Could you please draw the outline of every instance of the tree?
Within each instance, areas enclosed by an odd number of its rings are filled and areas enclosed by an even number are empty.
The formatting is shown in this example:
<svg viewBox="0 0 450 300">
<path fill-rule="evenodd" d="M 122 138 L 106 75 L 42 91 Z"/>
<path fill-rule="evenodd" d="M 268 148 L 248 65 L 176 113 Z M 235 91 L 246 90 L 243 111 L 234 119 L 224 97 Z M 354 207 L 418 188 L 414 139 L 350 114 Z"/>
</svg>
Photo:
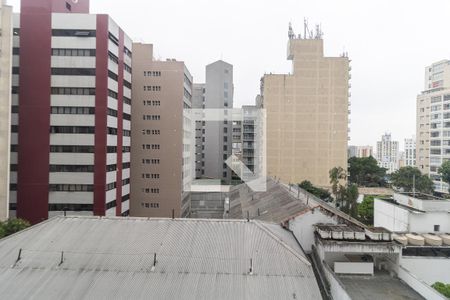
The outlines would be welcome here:
<svg viewBox="0 0 450 300">
<path fill-rule="evenodd" d="M 345 194 L 344 205 L 342 209 L 344 212 L 353 217 L 356 218 L 358 214 L 358 205 L 357 200 L 359 195 L 358 190 L 358 188 L 356 184 L 352 184 L 348 186 L 349 187 L 345 190 Z"/>
<path fill-rule="evenodd" d="M 358 215 L 360 220 L 364 223 L 368 225 L 373 225 L 374 211 L 374 196 L 365 196 L 363 201 L 358 207 Z"/>
<path fill-rule="evenodd" d="M 334 167 L 334 168 L 330 170 L 329 175 L 330 173 L 330 178 L 331 190 L 333 194 L 336 201 L 336 206 L 339 203 L 343 204 L 342 203 L 343 197 L 345 194 L 345 187 L 340 184 L 341 181 L 346 179 L 347 175 L 342 167 Z"/>
<path fill-rule="evenodd" d="M 443 181 L 450 185 L 450 161 L 448 160 L 444 162 L 438 170 L 438 172 L 441 176 Z M 450 191 L 450 186 L 449 188 L 449 193 Z"/>
<path fill-rule="evenodd" d="M 0 228 L 1 226 L 2 230 L 0 230 L 0 235 L 2 231 L 4 235 L 4 236 L 8 236 L 25 229 L 30 226 L 30 223 L 24 220 L 20 219 L 10 219 L 6 221 L 2 223 L 1 222 Z"/>
<path fill-rule="evenodd" d="M 415 191 L 423 193 L 427 193 L 429 194 L 433 193 L 434 187 L 433 181 L 426 175 L 422 175 L 419 169 L 414 167 L 409 166 L 407 167 L 403 167 L 398 170 L 394 173 L 391 176 L 392 185 L 397 188 L 401 189 L 405 192 L 409 192 L 413 191 L 413 186 L 415 186 Z M 415 184 L 414 183 L 415 179 Z"/>
<path fill-rule="evenodd" d="M 432 285 L 433 288 L 443 295 L 448 298 L 450 298 L 450 284 L 445 284 L 441 282 L 437 282 Z"/>
<path fill-rule="evenodd" d="M 306 180 L 297 185 L 299 186 L 298 187 L 310 193 L 323 200 L 328 201 L 330 200 L 331 195 L 327 190 L 320 188 L 316 187 L 309 181 Z"/>
<path fill-rule="evenodd" d="M 349 181 L 356 184 L 360 186 L 374 187 L 385 186 L 386 183 L 384 179 L 386 175 L 386 169 L 379 167 L 377 162 L 372 156 L 361 158 L 353 157 L 349 159 Z"/>
</svg>

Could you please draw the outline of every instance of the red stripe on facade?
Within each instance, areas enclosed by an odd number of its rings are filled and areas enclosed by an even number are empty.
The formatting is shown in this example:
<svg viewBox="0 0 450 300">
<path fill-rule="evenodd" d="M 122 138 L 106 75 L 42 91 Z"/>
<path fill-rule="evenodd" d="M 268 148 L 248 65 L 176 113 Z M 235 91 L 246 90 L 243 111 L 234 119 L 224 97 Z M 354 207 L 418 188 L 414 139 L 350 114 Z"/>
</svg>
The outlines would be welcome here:
<svg viewBox="0 0 450 300">
<path fill-rule="evenodd" d="M 96 89 L 95 104 L 96 108 L 95 113 L 95 149 L 94 160 L 95 164 L 94 171 L 94 203 L 93 211 L 94 215 L 104 216 L 106 208 L 106 174 L 107 152 L 107 113 L 108 91 L 108 21 L 109 19 L 107 15 L 97 15 L 96 46 Z"/>
<path fill-rule="evenodd" d="M 20 30 L 20 58 L 19 101 L 19 124 L 18 181 L 17 204 L 17 217 L 25 219 L 34 224 L 38 223 L 48 218 L 49 174 L 50 128 L 51 56 L 51 14 L 47 1 L 29 1 L 23 0 L 21 9 Z"/>
<path fill-rule="evenodd" d="M 117 176 L 116 180 L 117 184 L 116 195 L 116 216 L 121 216 L 122 212 L 122 173 L 123 165 L 122 167 L 123 157 L 123 97 L 124 87 L 123 83 L 124 79 L 124 32 L 120 28 L 119 33 L 119 55 L 118 78 L 118 102 L 117 133 L 118 131 L 117 138 Z"/>
</svg>

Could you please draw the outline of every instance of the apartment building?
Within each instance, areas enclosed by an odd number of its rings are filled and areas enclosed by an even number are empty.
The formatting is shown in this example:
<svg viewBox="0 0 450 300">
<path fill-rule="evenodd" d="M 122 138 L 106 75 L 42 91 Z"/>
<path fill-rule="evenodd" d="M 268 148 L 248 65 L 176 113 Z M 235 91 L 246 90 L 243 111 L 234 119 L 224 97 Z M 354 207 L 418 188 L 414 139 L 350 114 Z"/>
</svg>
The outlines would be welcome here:
<svg viewBox="0 0 450 300">
<path fill-rule="evenodd" d="M 141 217 L 173 217 L 188 217 L 190 209 L 189 190 L 184 185 L 194 173 L 194 162 L 191 156 L 191 145 L 189 141 L 194 132 L 190 120 L 186 120 L 182 110 L 192 108 L 193 78 L 189 71 L 183 62 L 172 59 L 161 61 L 153 60 L 153 46 L 149 44 L 133 43 L 133 90 L 132 94 L 133 102 L 132 112 L 133 118 L 132 137 L 131 170 L 131 215 Z"/>
<path fill-rule="evenodd" d="M 416 164 L 423 174 L 429 175 L 434 182 L 436 192 L 448 193 L 448 185 L 442 181 L 438 171 L 443 162 L 450 159 L 450 60 L 443 60 L 430 65 L 425 68 L 425 79 L 424 90 L 417 98 L 417 108 L 416 131 L 417 143 Z"/>
<path fill-rule="evenodd" d="M 401 157 L 399 150 L 399 145 L 398 141 L 393 141 L 391 134 L 387 133 L 382 136 L 381 141 L 377 141 L 377 147 L 376 158 L 380 167 L 387 169 L 388 174 L 395 172 L 399 169 L 399 161 Z"/>
<path fill-rule="evenodd" d="M 12 7 L 7 5 L 5 0 L 0 1 L 0 158 L 0 221 L 3 221 L 7 219 L 9 215 L 9 189 L 10 165 L 11 111 L 11 81 L 12 59 Z"/>
<path fill-rule="evenodd" d="M 70 214 L 121 216 L 129 213 L 131 111 L 132 41 L 108 15 L 89 14 L 89 0 L 68 1 L 62 0 L 21 0 L 21 13 L 14 17 L 12 98 L 11 194 L 10 201 L 11 214 L 35 223 L 66 211 Z"/>
<path fill-rule="evenodd" d="M 405 165 L 415 167 L 416 165 L 416 140 L 415 136 L 411 137 L 413 138 L 405 139 L 405 152 L 404 150 L 405 158 Z"/>
<path fill-rule="evenodd" d="M 198 178 L 220 179 L 226 183 L 230 183 L 232 176 L 232 170 L 224 163 L 232 153 L 232 121 L 210 121 L 206 120 L 201 122 L 201 128 L 197 128 L 196 150 L 197 150 L 196 173 Z M 234 92 L 233 79 L 233 65 L 220 60 L 206 66 L 206 79 L 204 84 L 196 84 L 194 88 L 194 104 L 193 108 L 200 109 L 229 109 L 233 108 L 233 96 Z"/>
<path fill-rule="evenodd" d="M 288 60 L 292 60 L 292 74 L 265 74 L 262 80 L 261 91 L 263 98 L 263 106 L 266 110 L 267 116 L 267 168 L 269 176 L 276 177 L 287 183 L 297 183 L 307 180 L 318 186 L 329 186 L 329 170 L 335 167 L 347 167 L 348 132 L 350 61 L 346 54 L 339 57 L 324 57 L 324 44 L 321 31 L 305 36 L 296 36 L 290 27 L 288 47 Z"/>
</svg>

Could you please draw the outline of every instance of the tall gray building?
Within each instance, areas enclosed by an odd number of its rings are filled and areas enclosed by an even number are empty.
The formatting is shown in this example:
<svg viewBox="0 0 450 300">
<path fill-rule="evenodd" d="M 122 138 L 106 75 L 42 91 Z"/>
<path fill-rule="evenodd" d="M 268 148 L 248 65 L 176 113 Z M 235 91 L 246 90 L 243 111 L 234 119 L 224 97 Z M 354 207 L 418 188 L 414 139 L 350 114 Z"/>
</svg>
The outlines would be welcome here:
<svg viewBox="0 0 450 300">
<path fill-rule="evenodd" d="M 220 179 L 225 183 L 230 183 L 232 174 L 232 170 L 226 166 L 225 162 L 232 153 L 232 120 L 225 121 L 201 121 L 196 123 L 196 174 L 198 178 L 205 178 Z M 193 107 L 207 109 L 233 109 L 233 94 L 234 90 L 233 81 L 233 65 L 220 60 L 206 66 L 206 77 L 205 84 L 198 84 L 194 85 L 193 98 Z"/>
</svg>

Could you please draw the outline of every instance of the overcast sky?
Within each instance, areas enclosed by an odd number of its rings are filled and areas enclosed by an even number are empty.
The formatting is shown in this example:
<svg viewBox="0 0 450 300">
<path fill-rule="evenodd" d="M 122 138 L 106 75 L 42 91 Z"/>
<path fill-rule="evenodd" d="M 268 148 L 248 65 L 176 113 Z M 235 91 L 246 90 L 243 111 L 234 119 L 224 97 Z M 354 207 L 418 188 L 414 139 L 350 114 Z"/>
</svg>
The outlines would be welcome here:
<svg viewBox="0 0 450 300">
<path fill-rule="evenodd" d="M 126 0 L 91 0 L 91 13 L 109 13 L 134 41 L 153 43 L 156 58 L 174 58 L 185 61 L 196 82 L 204 82 L 204 66 L 220 58 L 234 65 L 235 107 L 239 107 L 243 104 L 253 104 L 259 89 L 260 78 L 265 73 L 285 73 L 290 71 L 290 62 L 286 61 L 286 52 L 288 23 L 292 22 L 295 33 L 303 33 L 303 18 L 308 18 L 310 25 L 321 23 L 324 34 L 326 56 L 337 56 L 345 50 L 352 61 L 351 98 L 351 145 L 374 145 L 384 132 L 389 132 L 403 144 L 403 139 L 415 134 L 415 101 L 417 94 L 423 90 L 425 66 L 443 59 L 450 59 L 450 0 L 444 0 L 312 0 L 308 1 L 294 0 Z M 19 11 L 19 0 L 9 0 L 15 11 Z"/>
</svg>

